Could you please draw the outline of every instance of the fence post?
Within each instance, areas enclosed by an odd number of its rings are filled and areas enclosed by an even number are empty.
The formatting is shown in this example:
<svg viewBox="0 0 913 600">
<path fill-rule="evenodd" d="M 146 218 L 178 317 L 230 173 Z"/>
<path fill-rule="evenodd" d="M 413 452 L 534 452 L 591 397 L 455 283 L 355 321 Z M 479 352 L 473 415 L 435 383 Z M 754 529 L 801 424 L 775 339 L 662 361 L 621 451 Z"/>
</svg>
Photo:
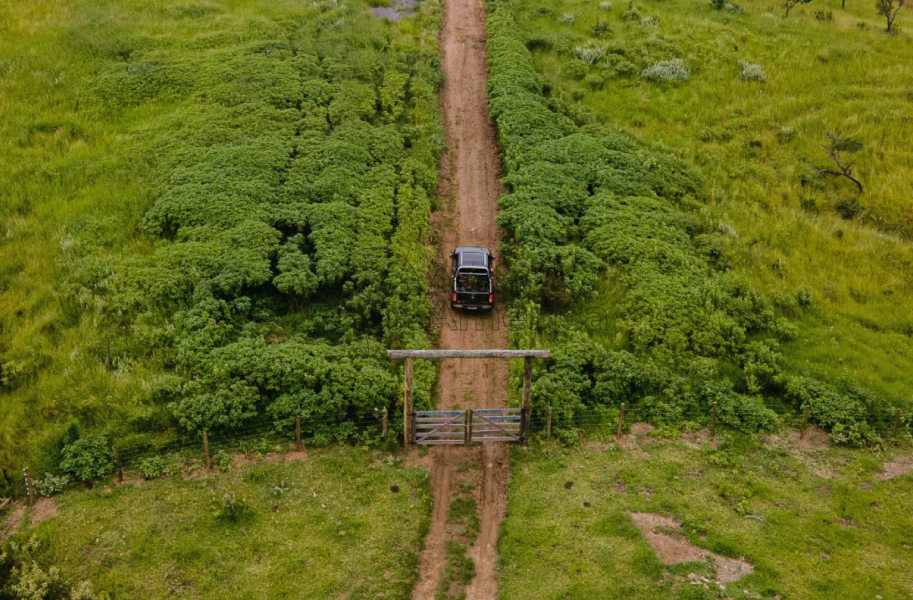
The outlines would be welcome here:
<svg viewBox="0 0 913 600">
<path fill-rule="evenodd" d="M 23 471 L 27 495 L 27 502 L 30 506 L 34 504 L 34 490 L 32 481 L 28 467 L 24 467 Z"/>
<path fill-rule="evenodd" d="M 388 411 L 386 407 L 384 407 L 382 413 L 382 436 L 385 441 L 388 435 Z"/>
<path fill-rule="evenodd" d="M 711 437 L 714 437 L 716 432 L 717 416 L 717 402 L 713 402 L 712 406 L 712 410 L 711 433 L 710 431 Z"/>
<path fill-rule="evenodd" d="M 808 425 L 810 409 L 810 405 L 806 403 L 805 408 L 803 423 L 800 434 L 800 439 L 804 438 Z"/>
<path fill-rule="evenodd" d="M 896 440 L 898 434 L 901 412 L 900 407 L 896 411 L 893 429 L 893 433 L 892 437 Z"/>
<path fill-rule="evenodd" d="M 296 415 L 295 424 L 295 442 L 297 451 L 302 451 L 301 430 L 301 419 L 300 415 Z"/>
<path fill-rule="evenodd" d="M 547 409 L 546 436 L 549 441 L 551 433 L 552 417 L 552 407 L 548 405 Z"/>
<path fill-rule="evenodd" d="M 123 483 L 123 474 L 122 461 L 121 456 L 118 449 L 114 448 L 115 459 L 117 472 L 117 480 L 118 484 Z"/>
<path fill-rule="evenodd" d="M 532 357 L 528 356 L 524 358 L 523 395 L 523 410 L 522 414 L 523 426 L 520 428 L 523 433 L 521 443 L 526 444 L 529 435 L 531 412 L 531 387 L 532 365 Z"/>
<path fill-rule="evenodd" d="M 616 436 L 621 438 L 622 432 L 622 428 L 624 419 L 625 403 L 621 402 L 620 407 Z"/>
<path fill-rule="evenodd" d="M 413 390 L 413 358 L 406 358 L 404 361 L 404 444 L 407 448 L 412 442 L 412 412 Z"/>
<path fill-rule="evenodd" d="M 203 431 L 203 446 L 205 458 L 205 464 L 207 470 L 211 470 L 211 460 L 209 448 L 208 436 L 206 431 Z"/>
</svg>

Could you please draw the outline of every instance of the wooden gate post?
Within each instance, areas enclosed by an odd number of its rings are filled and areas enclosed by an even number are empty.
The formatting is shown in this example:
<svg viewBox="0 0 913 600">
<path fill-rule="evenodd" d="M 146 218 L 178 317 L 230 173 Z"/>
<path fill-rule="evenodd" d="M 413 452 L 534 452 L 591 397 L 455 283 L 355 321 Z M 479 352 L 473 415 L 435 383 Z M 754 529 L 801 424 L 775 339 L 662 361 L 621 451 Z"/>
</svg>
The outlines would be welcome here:
<svg viewBox="0 0 913 600">
<path fill-rule="evenodd" d="M 27 502 L 29 505 L 33 505 L 35 500 L 34 496 L 35 494 L 33 484 L 28 467 L 24 467 L 23 472 L 25 481 L 27 496 Z"/>
<path fill-rule="evenodd" d="M 382 413 L 382 420 L 381 418 L 382 426 L 382 436 L 385 441 L 388 435 L 388 411 L 386 407 L 384 407 Z"/>
<path fill-rule="evenodd" d="M 526 356 L 524 359 L 523 396 L 522 400 L 523 404 L 523 422 L 521 443 L 526 444 L 528 439 L 530 426 L 531 412 L 531 387 L 532 365 L 532 357 Z"/>
<path fill-rule="evenodd" d="M 616 437 L 621 438 L 624 419 L 625 403 L 622 402 L 620 405 L 620 408 L 618 420 Z"/>
<path fill-rule="evenodd" d="M 412 422 L 411 418 L 413 399 L 413 358 L 404 358 L 404 367 L 404 444 L 407 448 L 412 442 Z"/>
<path fill-rule="evenodd" d="M 892 437 L 896 440 L 898 434 L 901 412 L 900 407 L 896 411 L 893 428 L 893 432 Z"/>
<path fill-rule="evenodd" d="M 546 433 L 546 440 L 550 440 L 552 420 L 552 407 L 548 405 L 547 410 Z"/>
</svg>

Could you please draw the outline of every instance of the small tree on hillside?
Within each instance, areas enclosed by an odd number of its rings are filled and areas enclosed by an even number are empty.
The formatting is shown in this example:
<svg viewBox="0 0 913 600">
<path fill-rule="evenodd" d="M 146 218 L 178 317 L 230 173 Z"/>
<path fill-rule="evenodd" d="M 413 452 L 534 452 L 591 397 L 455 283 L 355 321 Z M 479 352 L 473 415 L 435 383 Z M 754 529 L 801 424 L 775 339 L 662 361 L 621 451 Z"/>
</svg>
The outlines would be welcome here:
<svg viewBox="0 0 913 600">
<path fill-rule="evenodd" d="M 906 0 L 876 0 L 875 4 L 877 12 L 886 18 L 886 30 L 889 34 L 892 32 L 893 24 L 899 12 L 904 5 Z"/>
<path fill-rule="evenodd" d="M 863 191 L 863 185 L 853 174 L 854 164 L 843 158 L 842 154 L 853 154 L 859 151 L 864 147 L 861 141 L 851 138 L 846 138 L 839 134 L 832 134 L 828 131 L 826 136 L 830 142 L 822 146 L 828 153 L 831 158 L 836 164 L 838 170 L 826 169 L 822 169 L 818 171 L 818 176 L 827 175 L 840 176 L 845 177 L 852 181 L 858 188 L 861 194 Z"/>
<path fill-rule="evenodd" d="M 784 4 L 786 11 L 786 17 L 788 17 L 791 10 L 796 6 L 800 4 L 807 4 L 811 2 L 811 0 L 785 0 Z"/>
</svg>

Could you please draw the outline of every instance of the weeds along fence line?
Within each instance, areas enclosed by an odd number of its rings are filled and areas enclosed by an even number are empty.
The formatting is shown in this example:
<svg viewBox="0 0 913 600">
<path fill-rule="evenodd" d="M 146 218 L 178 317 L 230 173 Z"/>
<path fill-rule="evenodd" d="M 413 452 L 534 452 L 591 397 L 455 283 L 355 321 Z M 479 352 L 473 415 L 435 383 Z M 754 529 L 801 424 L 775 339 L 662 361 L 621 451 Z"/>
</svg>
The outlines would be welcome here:
<svg viewBox="0 0 913 600">
<path fill-rule="evenodd" d="M 391 431 L 402 427 L 402 420 L 391 419 L 386 407 L 372 417 L 344 420 L 336 418 L 296 416 L 293 429 L 268 422 L 228 430 L 202 431 L 175 436 L 170 439 L 131 445 L 129 438 L 117 443 L 87 451 L 74 464 L 73 457 L 66 458 L 52 465 L 45 465 L 44 472 L 37 472 L 30 466 L 22 467 L 20 477 L 8 469 L 4 470 L 6 493 L 0 492 L 0 497 L 25 498 L 31 505 L 37 497 L 54 495 L 70 485 L 82 481 L 89 482 L 113 477 L 119 482 L 132 478 L 155 478 L 159 476 L 217 468 L 225 470 L 239 453 L 259 458 L 269 453 L 303 451 L 306 444 L 323 446 L 335 443 L 357 443 L 374 448 L 385 448 L 395 452 L 401 442 Z M 303 432 L 339 431 L 336 437 L 316 435 L 304 436 Z M 87 435 L 78 439 L 100 439 L 96 436 Z"/>
<path fill-rule="evenodd" d="M 634 423 L 645 423 L 657 428 L 679 431 L 694 431 L 705 429 L 712 438 L 722 429 L 752 434 L 774 434 L 789 428 L 798 430 L 800 438 L 804 438 L 810 427 L 818 425 L 810 420 L 814 405 L 808 403 L 795 410 L 789 407 L 764 407 L 777 417 L 774 426 L 765 429 L 743 428 L 736 425 L 742 423 L 753 414 L 725 409 L 719 402 L 712 402 L 701 414 L 689 414 L 683 418 L 663 419 L 653 407 L 623 402 L 614 407 L 598 407 L 584 411 L 563 413 L 561 407 L 549 405 L 542 409 L 532 411 L 530 427 L 532 435 L 537 435 L 547 440 L 554 438 L 571 443 L 580 436 L 597 432 L 623 435 Z M 872 427 L 871 435 L 863 439 L 848 437 L 847 433 L 839 428 L 825 428 L 832 442 L 838 445 L 861 447 L 882 445 L 888 443 L 913 442 L 911 427 L 913 412 L 906 412 L 900 408 L 895 408 L 888 414 L 866 414 L 866 423 Z"/>
<path fill-rule="evenodd" d="M 79 481 L 89 482 L 114 477 L 119 483 L 129 477 L 153 479 L 161 476 L 207 470 L 227 470 L 239 453 L 257 458 L 273 453 L 303 451 L 305 444 L 357 443 L 394 452 L 402 449 L 401 436 L 396 433 L 403 427 L 403 420 L 392 420 L 386 408 L 373 417 L 344 421 L 338 419 L 297 416 L 292 429 L 272 423 L 263 423 L 233 430 L 203 431 L 179 436 L 167 441 L 130 448 L 116 446 L 96 449 L 75 461 L 69 456 L 51 472 L 37 473 L 29 466 L 24 467 L 18 482 L 7 479 L 8 494 L 13 498 L 22 497 L 31 505 L 40 496 L 50 496 Z M 730 424 L 743 423 L 748 416 L 714 402 L 701 413 L 665 419 L 650 405 L 621 403 L 616 407 L 602 406 L 570 413 L 562 407 L 550 405 L 534 409 L 530 415 L 529 434 L 544 440 L 555 439 L 562 443 L 576 444 L 581 435 L 624 435 L 637 422 L 647 423 L 673 437 L 680 432 L 706 430 L 712 438 L 723 430 L 750 433 L 776 433 L 790 427 L 798 430 L 803 438 L 809 427 L 813 406 L 806 404 L 798 410 L 787 407 L 764 407 L 777 416 L 776 425 L 767 431 L 743 430 Z M 896 408 L 891 415 L 867 415 L 867 420 L 879 434 L 863 440 L 849 438 L 838 429 L 829 431 L 830 439 L 837 444 L 852 446 L 872 446 L 913 441 L 910 428 L 913 415 Z M 304 437 L 301 431 L 337 430 L 343 422 L 349 434 L 332 438 L 318 436 Z"/>
</svg>

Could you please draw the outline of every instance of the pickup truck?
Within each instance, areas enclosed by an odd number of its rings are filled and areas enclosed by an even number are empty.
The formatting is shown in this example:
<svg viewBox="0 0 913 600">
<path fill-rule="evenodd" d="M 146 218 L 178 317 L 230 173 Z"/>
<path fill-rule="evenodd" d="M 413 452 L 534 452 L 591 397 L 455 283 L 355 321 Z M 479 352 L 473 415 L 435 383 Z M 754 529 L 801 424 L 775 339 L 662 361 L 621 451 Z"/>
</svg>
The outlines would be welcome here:
<svg viewBox="0 0 913 600">
<path fill-rule="evenodd" d="M 452 263 L 451 269 L 452 277 L 452 294 L 451 307 L 460 309 L 479 310 L 491 309 L 493 305 L 493 292 L 492 265 L 495 258 L 487 248 L 479 247 L 457 247 L 450 256 Z"/>
</svg>

